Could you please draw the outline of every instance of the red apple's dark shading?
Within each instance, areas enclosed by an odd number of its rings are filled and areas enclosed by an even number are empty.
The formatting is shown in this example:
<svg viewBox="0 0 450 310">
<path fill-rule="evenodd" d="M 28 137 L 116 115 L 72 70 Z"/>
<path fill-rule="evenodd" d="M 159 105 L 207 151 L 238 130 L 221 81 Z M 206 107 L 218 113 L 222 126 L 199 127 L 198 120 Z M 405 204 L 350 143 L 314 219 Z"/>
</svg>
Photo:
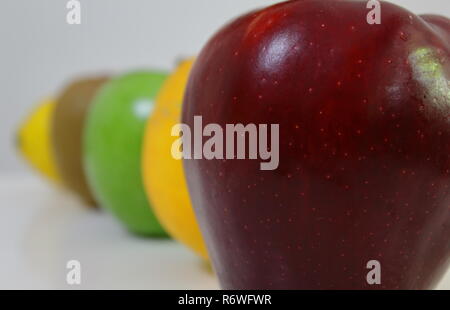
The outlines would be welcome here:
<svg viewBox="0 0 450 310">
<path fill-rule="evenodd" d="M 193 115 L 203 115 L 203 123 L 280 124 L 280 165 L 276 171 L 260 171 L 260 160 L 185 160 L 184 164 L 192 201 L 222 287 L 228 289 L 426 289 L 434 287 L 448 267 L 450 255 L 450 24 L 448 18 L 433 16 L 419 17 L 400 7 L 382 2 L 382 25 L 369 25 L 366 21 L 366 1 L 299 0 L 286 2 L 243 16 L 224 28 L 209 41 L 194 66 L 186 92 L 183 110 L 183 122 L 193 126 Z M 381 285 L 368 286 L 366 263 L 377 259 L 381 264 Z"/>
</svg>

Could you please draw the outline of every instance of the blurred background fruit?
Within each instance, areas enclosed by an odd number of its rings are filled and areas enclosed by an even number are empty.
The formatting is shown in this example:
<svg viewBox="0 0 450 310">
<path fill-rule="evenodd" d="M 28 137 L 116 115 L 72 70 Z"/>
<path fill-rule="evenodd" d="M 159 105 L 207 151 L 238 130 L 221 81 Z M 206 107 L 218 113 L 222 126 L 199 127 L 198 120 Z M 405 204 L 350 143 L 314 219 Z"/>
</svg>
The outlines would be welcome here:
<svg viewBox="0 0 450 310">
<path fill-rule="evenodd" d="M 38 104 L 21 124 L 16 137 L 16 147 L 29 164 L 44 176 L 56 183 L 60 183 L 60 177 L 56 167 L 55 161 L 51 144 L 50 134 L 51 130 L 51 120 L 55 106 L 55 101 L 52 99 L 45 99 Z"/>
<path fill-rule="evenodd" d="M 189 198 L 181 160 L 177 160 L 172 157 L 171 150 L 172 143 L 179 137 L 170 136 L 172 127 L 180 122 L 182 101 L 185 88 L 193 60 L 182 61 L 179 66 L 163 85 L 157 97 L 155 110 L 148 122 L 144 139 L 143 168 L 144 184 L 156 215 L 163 226 L 172 237 L 194 250 L 200 256 L 207 259 L 207 253 Z"/>
<path fill-rule="evenodd" d="M 84 168 L 91 190 L 100 206 L 105 208 L 111 212 L 133 233 L 152 236 L 167 236 L 150 207 L 145 194 L 142 182 L 141 161 L 142 141 L 146 122 L 154 107 L 154 100 L 157 93 L 167 76 L 166 74 L 158 72 L 134 72 L 113 79 L 104 84 L 98 92 L 90 107 L 84 133 Z"/>
<path fill-rule="evenodd" d="M 52 124 L 52 139 L 57 167 L 63 182 L 68 188 L 79 195 L 88 206 L 94 207 L 96 204 L 88 186 L 82 166 L 82 136 L 87 112 L 90 104 L 98 89 L 108 79 L 105 77 L 98 77 L 96 78 L 82 79 L 72 83 L 63 91 L 56 104 Z"/>
</svg>

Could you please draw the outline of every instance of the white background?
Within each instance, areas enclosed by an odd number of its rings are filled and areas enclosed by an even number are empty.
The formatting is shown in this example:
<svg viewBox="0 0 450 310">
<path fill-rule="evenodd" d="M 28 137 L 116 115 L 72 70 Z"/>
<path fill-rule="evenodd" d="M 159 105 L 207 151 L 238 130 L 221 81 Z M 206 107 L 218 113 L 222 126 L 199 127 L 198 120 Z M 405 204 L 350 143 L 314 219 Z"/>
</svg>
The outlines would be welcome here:
<svg viewBox="0 0 450 310">
<path fill-rule="evenodd" d="M 70 195 L 50 186 L 31 173 L 17 157 L 12 147 L 13 133 L 19 121 L 41 97 L 54 94 L 69 80 L 79 75 L 107 72 L 117 73 L 140 68 L 158 68 L 170 70 L 178 58 L 197 54 L 207 39 L 228 20 L 248 10 L 278 2 L 267 0 L 82 0 L 82 25 L 70 26 L 66 24 L 66 0 L 1 0 L 0 5 L 0 289 L 17 288 L 70 288 L 65 281 L 66 270 L 65 265 L 68 260 L 77 259 L 82 263 L 82 285 L 77 288 L 178 289 L 213 289 L 218 287 L 216 280 L 190 251 L 175 242 L 141 239 L 128 235 L 109 214 L 89 211 Z M 438 13 L 450 16 L 450 0 L 399 0 L 394 1 L 416 13 Z M 439 288 L 450 288 L 450 272 Z"/>
<path fill-rule="evenodd" d="M 66 21 L 66 0 L 1 0 L 0 5 L 0 173 L 18 173 L 26 170 L 23 164 L 16 156 L 12 147 L 13 133 L 18 123 L 35 103 L 42 97 L 54 94 L 69 80 L 79 75 L 103 72 L 122 72 L 132 69 L 146 67 L 170 70 L 176 60 L 181 57 L 197 54 L 207 39 L 227 21 L 249 10 L 278 2 L 271 0 L 81 0 L 82 8 L 82 24 L 78 26 L 68 25 Z M 397 0 L 390 2 L 398 3 L 416 13 L 438 13 L 450 16 L 450 0 Z"/>
</svg>

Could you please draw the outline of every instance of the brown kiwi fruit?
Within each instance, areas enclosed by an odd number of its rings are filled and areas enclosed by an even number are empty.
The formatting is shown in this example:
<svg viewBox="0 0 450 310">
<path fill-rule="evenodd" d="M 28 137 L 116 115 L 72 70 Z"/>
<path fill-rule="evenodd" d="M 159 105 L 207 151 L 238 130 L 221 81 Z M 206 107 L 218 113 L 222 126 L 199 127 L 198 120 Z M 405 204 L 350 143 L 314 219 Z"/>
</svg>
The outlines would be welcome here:
<svg viewBox="0 0 450 310">
<path fill-rule="evenodd" d="M 90 190 L 85 176 L 82 162 L 83 146 L 82 139 L 85 121 L 90 105 L 98 89 L 109 79 L 106 77 L 93 78 L 78 80 L 70 84 L 64 89 L 58 99 L 56 104 L 52 121 L 52 135 L 51 135 L 56 164 L 60 173 L 64 185 L 70 190 L 78 194 L 85 203 L 91 207 L 96 207 L 96 203 Z"/>
</svg>

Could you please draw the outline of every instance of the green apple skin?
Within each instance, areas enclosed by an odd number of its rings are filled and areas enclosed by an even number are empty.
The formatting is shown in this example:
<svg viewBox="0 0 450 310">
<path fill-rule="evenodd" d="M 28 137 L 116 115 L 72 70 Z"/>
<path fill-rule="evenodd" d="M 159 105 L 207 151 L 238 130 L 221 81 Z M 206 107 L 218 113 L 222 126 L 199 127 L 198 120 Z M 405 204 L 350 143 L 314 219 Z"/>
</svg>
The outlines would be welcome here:
<svg viewBox="0 0 450 310">
<path fill-rule="evenodd" d="M 84 146 L 84 167 L 88 182 L 96 199 L 103 208 L 109 211 L 119 219 L 126 227 L 130 231 L 136 234 L 154 237 L 166 237 L 167 235 L 159 223 L 152 210 L 144 191 L 141 172 L 141 154 L 143 137 L 146 123 L 154 107 L 154 99 L 167 75 L 159 72 L 133 72 L 113 79 L 106 83 L 99 91 L 93 101 L 87 119 L 83 138 Z"/>
</svg>

